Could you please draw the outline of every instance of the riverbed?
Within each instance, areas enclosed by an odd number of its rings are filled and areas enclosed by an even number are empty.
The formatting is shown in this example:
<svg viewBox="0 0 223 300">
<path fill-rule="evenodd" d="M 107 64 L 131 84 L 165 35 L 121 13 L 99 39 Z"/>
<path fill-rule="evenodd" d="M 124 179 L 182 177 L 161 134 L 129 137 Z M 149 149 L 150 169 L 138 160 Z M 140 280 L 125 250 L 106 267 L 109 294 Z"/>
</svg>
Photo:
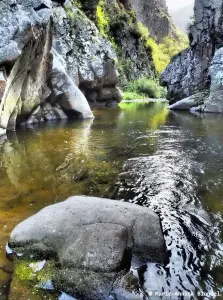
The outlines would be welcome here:
<svg viewBox="0 0 223 300">
<path fill-rule="evenodd" d="M 106 108 L 100 107 L 94 109 L 95 120 L 50 123 L 32 128 L 19 128 L 16 133 L 10 133 L 6 139 L 0 137 L 0 295 L 0 300 L 6 299 L 11 278 L 11 263 L 6 259 L 5 248 L 10 232 L 20 222 L 47 205 L 61 201 L 72 195 L 90 195 L 127 201 L 150 208 L 159 214 L 167 246 L 169 259 L 166 265 L 149 264 L 143 274 L 144 287 L 151 299 L 216 299 L 223 299 L 223 233 L 222 229 L 223 199 L 223 117 L 219 115 L 195 115 L 185 112 L 169 112 L 166 103 L 124 103 L 117 107 Z"/>
</svg>

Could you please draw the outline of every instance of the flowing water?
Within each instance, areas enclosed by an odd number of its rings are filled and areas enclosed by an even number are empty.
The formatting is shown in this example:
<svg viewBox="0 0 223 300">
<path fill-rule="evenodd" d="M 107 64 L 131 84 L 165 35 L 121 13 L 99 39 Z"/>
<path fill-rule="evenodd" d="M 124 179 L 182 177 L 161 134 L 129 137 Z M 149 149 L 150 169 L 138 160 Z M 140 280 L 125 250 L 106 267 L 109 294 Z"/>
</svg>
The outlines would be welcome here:
<svg viewBox="0 0 223 300">
<path fill-rule="evenodd" d="M 63 200 L 72 195 L 90 195 L 113 198 L 131 202 L 148 207 L 160 215 L 168 252 L 169 260 L 166 265 L 148 264 L 144 274 L 144 287 L 151 299 L 223 299 L 223 236 L 222 225 L 223 203 L 223 117 L 216 115 L 195 116 L 188 113 L 169 112 L 164 103 L 137 104 L 125 103 L 119 108 L 98 108 L 94 110 L 95 120 L 91 121 L 60 123 L 50 123 L 41 128 L 21 129 L 15 134 L 11 134 L 5 139 L 0 139 L 0 287 L 0 300 L 7 299 L 7 291 L 11 277 L 11 264 L 5 257 L 5 245 L 12 229 L 18 223 L 45 206 Z"/>
</svg>

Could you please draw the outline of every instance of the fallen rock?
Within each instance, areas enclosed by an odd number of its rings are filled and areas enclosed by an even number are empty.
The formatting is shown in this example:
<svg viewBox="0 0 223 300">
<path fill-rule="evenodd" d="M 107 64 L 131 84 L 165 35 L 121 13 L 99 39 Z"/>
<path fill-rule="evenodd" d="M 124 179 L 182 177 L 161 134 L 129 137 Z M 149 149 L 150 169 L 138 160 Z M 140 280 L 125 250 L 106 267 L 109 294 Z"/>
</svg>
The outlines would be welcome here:
<svg viewBox="0 0 223 300">
<path fill-rule="evenodd" d="M 56 287 L 78 298 L 90 300 L 103 300 L 112 295 L 117 295 L 119 290 L 123 290 L 125 275 L 130 271 L 131 261 L 133 256 L 144 262 L 153 262 L 164 261 L 165 257 L 165 246 L 159 218 L 157 215 L 148 209 L 132 204 L 113 200 L 90 197 L 78 196 L 70 198 L 64 202 L 53 205 L 45 208 L 35 215 L 29 218 L 17 226 L 11 234 L 9 244 L 13 251 L 17 253 L 23 253 L 23 257 L 37 257 L 41 259 L 55 259 L 60 263 L 53 280 Z M 130 299 L 123 296 L 115 299 Z"/>
<path fill-rule="evenodd" d="M 205 100 L 207 99 L 208 91 L 204 90 L 206 91 L 201 92 L 191 96 L 178 101 L 175 103 L 169 106 L 169 109 L 174 110 L 189 110 L 192 108 L 199 106 L 204 103 Z"/>
</svg>

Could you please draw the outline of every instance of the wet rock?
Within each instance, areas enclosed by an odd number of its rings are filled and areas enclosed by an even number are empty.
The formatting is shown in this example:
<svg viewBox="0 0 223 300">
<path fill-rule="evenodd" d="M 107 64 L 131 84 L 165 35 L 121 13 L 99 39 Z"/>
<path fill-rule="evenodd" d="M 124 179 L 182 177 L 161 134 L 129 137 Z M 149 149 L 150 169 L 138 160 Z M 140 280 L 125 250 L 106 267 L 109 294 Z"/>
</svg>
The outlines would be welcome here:
<svg viewBox="0 0 223 300">
<path fill-rule="evenodd" d="M 205 92 L 201 92 L 186 98 L 178 101 L 175 103 L 169 106 L 169 109 L 174 110 L 190 110 L 190 109 L 198 106 L 204 103 L 205 101 L 208 97 L 208 91 L 203 91 Z"/>
<path fill-rule="evenodd" d="M 127 280 L 124 276 L 128 273 L 131 265 L 131 260 L 133 255 L 139 259 L 145 261 L 163 261 L 165 258 L 165 247 L 159 217 L 154 213 L 148 209 L 135 205 L 112 200 L 80 196 L 70 198 L 64 202 L 53 205 L 46 208 L 17 226 L 12 233 L 10 239 L 10 247 L 16 252 L 24 254 L 24 257 L 31 255 L 51 259 L 55 258 L 59 261 L 59 266 L 55 274 L 54 283 L 59 289 L 63 287 L 64 291 L 78 298 L 92 300 L 105 299 L 110 295 L 119 293 L 125 294 L 124 282 Z M 119 297 L 114 299 L 131 299 L 126 296 L 126 298 Z"/>
</svg>

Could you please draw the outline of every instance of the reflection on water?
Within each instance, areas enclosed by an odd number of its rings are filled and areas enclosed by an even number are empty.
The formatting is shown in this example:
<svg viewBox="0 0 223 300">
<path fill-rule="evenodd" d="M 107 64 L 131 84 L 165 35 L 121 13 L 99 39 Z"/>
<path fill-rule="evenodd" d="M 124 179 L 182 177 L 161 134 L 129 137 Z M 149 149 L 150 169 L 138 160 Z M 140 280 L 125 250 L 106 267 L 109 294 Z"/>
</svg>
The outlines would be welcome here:
<svg viewBox="0 0 223 300">
<path fill-rule="evenodd" d="M 6 294 L 7 283 L 11 276 L 10 264 L 6 261 L 4 246 L 13 227 L 19 222 L 45 206 L 65 199 L 70 196 L 83 194 L 121 199 L 149 207 L 160 215 L 169 254 L 169 262 L 167 266 L 149 264 L 145 275 L 145 288 L 148 293 L 155 290 L 164 292 L 210 291 L 221 291 L 223 284 L 222 249 L 223 177 L 223 118 L 210 115 L 202 118 L 182 113 L 169 113 L 164 103 L 148 104 L 139 104 L 123 103 L 120 108 L 97 108 L 94 113 L 96 120 L 72 123 L 50 124 L 42 128 L 28 129 L 20 129 L 16 135 L 11 135 L 5 140 L 0 140 L 0 224 L 1 228 L 0 241 L 0 293 Z M 188 297 L 168 296 L 162 299 L 191 299 Z M 194 299 L 211 299 L 215 297 L 194 297 Z M 151 299 L 161 299 L 157 296 Z"/>
</svg>

